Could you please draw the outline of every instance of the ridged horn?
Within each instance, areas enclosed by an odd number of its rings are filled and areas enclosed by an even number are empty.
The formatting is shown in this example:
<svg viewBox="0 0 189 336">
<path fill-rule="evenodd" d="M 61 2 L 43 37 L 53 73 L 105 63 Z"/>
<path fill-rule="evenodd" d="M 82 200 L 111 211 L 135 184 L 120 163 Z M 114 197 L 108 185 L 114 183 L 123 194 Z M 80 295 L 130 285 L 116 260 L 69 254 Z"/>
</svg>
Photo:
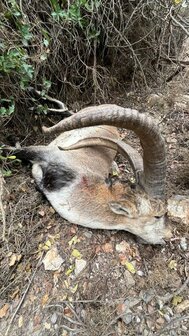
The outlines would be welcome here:
<svg viewBox="0 0 189 336">
<path fill-rule="evenodd" d="M 89 137 L 84 139 L 83 139 L 72 145 L 68 147 L 59 146 L 59 149 L 64 150 L 70 150 L 79 149 L 85 147 L 101 146 L 106 147 L 110 149 L 112 149 L 119 153 L 128 160 L 135 175 L 136 182 L 141 185 L 142 183 L 140 180 L 140 176 L 143 171 L 143 161 L 141 156 L 136 149 L 135 149 L 121 140 L 117 140 L 111 139 L 104 137 Z"/>
<path fill-rule="evenodd" d="M 53 133 L 67 131 L 79 128 L 98 125 L 109 125 L 127 129 L 134 131 L 139 138 L 143 149 L 143 164 L 144 168 L 143 177 L 143 185 L 146 191 L 150 196 L 158 198 L 164 198 L 165 188 L 166 163 L 165 144 L 163 137 L 162 137 L 158 128 L 152 119 L 144 114 L 140 113 L 136 110 L 120 107 L 116 105 L 106 104 L 108 105 L 103 105 L 86 108 L 80 111 L 76 114 L 61 121 L 57 124 L 49 128 L 43 127 L 43 131 L 46 133 Z"/>
</svg>

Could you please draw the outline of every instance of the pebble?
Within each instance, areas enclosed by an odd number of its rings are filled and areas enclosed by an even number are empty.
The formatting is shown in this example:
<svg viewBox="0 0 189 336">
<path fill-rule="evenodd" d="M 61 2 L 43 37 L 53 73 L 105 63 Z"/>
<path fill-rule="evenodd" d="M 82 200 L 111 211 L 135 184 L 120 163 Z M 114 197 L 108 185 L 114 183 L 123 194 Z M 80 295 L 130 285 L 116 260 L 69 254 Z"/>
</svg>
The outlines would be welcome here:
<svg viewBox="0 0 189 336">
<path fill-rule="evenodd" d="M 131 288 L 131 287 L 135 286 L 135 281 L 131 273 L 127 270 L 124 272 L 124 276 L 126 280 L 126 286 L 127 288 Z"/>
<path fill-rule="evenodd" d="M 174 220 L 179 219 L 183 224 L 187 224 L 188 226 L 189 220 L 189 198 L 185 197 L 186 196 L 175 195 L 175 196 L 169 199 L 167 208 L 168 210 L 168 216 L 172 219 Z"/>
<path fill-rule="evenodd" d="M 180 241 L 180 246 L 183 251 L 186 251 L 188 247 L 187 241 L 185 237 L 182 237 Z"/>
<path fill-rule="evenodd" d="M 131 314 L 133 313 L 127 313 L 129 314 L 125 314 L 122 318 L 122 319 L 126 325 L 130 324 L 132 320 L 133 315 Z"/>
<path fill-rule="evenodd" d="M 143 277 L 144 276 L 144 272 L 142 270 L 138 270 L 136 273 L 138 276 Z"/>
<path fill-rule="evenodd" d="M 143 332 L 143 336 L 148 336 L 149 335 L 149 331 L 146 329 L 144 329 Z"/>
<path fill-rule="evenodd" d="M 84 232 L 84 235 L 85 237 L 90 239 L 92 237 L 93 233 L 91 231 L 88 231 Z"/>
<path fill-rule="evenodd" d="M 163 325 L 165 322 L 164 318 L 163 317 L 159 317 L 156 321 L 156 329 L 161 329 Z"/>
<path fill-rule="evenodd" d="M 78 259 L 78 261 L 76 258 L 75 263 L 75 273 L 76 277 L 79 273 L 81 273 L 84 268 L 85 268 L 87 263 L 86 260 L 82 259 Z"/>
<path fill-rule="evenodd" d="M 57 314 L 55 313 L 53 313 L 52 317 L 51 315 L 51 320 L 52 324 L 55 324 L 57 320 Z"/>
<path fill-rule="evenodd" d="M 129 251 L 130 251 L 130 246 L 126 241 L 122 241 L 118 244 L 116 244 L 116 251 L 120 253 L 125 253 Z"/>
<path fill-rule="evenodd" d="M 135 319 L 136 321 L 136 323 L 140 323 L 141 321 L 141 320 L 137 315 Z"/>
<path fill-rule="evenodd" d="M 54 271 L 59 269 L 64 261 L 61 256 L 60 256 L 56 247 L 52 247 L 46 254 L 42 261 L 44 265 L 45 269 L 45 270 L 49 270 Z"/>
</svg>

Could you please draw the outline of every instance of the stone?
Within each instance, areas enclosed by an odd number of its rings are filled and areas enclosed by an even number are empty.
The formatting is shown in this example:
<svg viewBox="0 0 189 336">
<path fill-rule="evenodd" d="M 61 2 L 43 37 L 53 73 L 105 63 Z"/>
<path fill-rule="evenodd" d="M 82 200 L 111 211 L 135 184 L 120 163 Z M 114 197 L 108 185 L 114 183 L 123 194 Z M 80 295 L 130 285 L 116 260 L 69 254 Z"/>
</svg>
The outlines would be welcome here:
<svg viewBox="0 0 189 336">
<path fill-rule="evenodd" d="M 78 259 L 78 261 L 76 258 L 75 263 L 75 274 L 76 276 L 79 275 L 86 266 L 87 263 L 86 260 L 82 259 Z"/>
<path fill-rule="evenodd" d="M 46 254 L 42 262 L 43 262 L 45 269 L 45 270 L 49 270 L 54 271 L 59 269 L 64 261 L 62 258 L 58 253 L 58 251 L 56 247 L 52 247 Z"/>
<path fill-rule="evenodd" d="M 182 223 L 187 225 L 188 223 L 189 225 L 189 198 L 185 197 L 187 196 L 175 195 L 177 196 L 174 196 L 168 200 L 168 205 L 167 207 L 168 211 L 168 215 L 171 219 L 176 221 L 181 220 Z"/>
<path fill-rule="evenodd" d="M 128 289 L 134 286 L 135 286 L 135 281 L 131 273 L 130 273 L 127 269 L 124 273 L 125 282 L 126 286 Z"/>
</svg>

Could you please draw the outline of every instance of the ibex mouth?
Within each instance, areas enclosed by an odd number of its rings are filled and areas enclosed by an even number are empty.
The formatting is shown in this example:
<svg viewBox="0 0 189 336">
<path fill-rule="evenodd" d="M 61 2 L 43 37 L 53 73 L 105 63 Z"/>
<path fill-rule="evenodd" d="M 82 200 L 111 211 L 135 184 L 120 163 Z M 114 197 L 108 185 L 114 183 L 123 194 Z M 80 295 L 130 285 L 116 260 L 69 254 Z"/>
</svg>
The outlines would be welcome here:
<svg viewBox="0 0 189 336">
<path fill-rule="evenodd" d="M 163 245 L 167 242 L 165 241 L 168 240 L 172 237 L 172 233 L 170 228 L 166 225 L 165 220 L 165 216 L 161 216 L 163 217 L 156 219 L 156 221 L 152 223 L 150 222 L 145 224 L 142 228 L 142 232 L 139 233 L 138 236 L 143 239 L 146 243 L 153 244 L 158 244 Z"/>
</svg>

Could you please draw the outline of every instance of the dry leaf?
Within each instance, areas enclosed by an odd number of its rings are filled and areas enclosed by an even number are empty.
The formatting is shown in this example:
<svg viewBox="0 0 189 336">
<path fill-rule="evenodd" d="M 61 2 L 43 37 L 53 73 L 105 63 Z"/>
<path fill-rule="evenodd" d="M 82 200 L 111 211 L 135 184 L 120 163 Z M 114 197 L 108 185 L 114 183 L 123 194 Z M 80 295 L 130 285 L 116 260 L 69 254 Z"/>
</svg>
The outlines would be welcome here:
<svg viewBox="0 0 189 336">
<path fill-rule="evenodd" d="M 9 295 L 11 299 L 14 299 L 20 291 L 19 287 L 17 287 L 15 291 L 11 294 Z"/>
<path fill-rule="evenodd" d="M 172 269 L 176 270 L 177 268 L 177 264 L 176 260 L 171 260 L 168 265 L 169 268 Z"/>
<path fill-rule="evenodd" d="M 135 268 L 134 268 L 133 264 L 127 261 L 125 261 L 124 265 L 130 273 L 135 274 L 136 272 Z"/>
<path fill-rule="evenodd" d="M 113 247 L 111 243 L 104 243 L 106 244 L 102 245 L 102 250 L 106 253 L 113 253 Z"/>
<path fill-rule="evenodd" d="M 74 234 L 78 231 L 78 227 L 76 226 L 71 226 L 70 231 L 73 235 Z"/>
<path fill-rule="evenodd" d="M 12 254 L 10 258 L 9 266 L 13 266 L 16 262 L 16 261 L 20 261 L 20 260 L 22 256 L 21 254 L 17 255 L 18 254 Z"/>
<path fill-rule="evenodd" d="M 172 300 L 172 304 L 175 306 L 176 306 L 183 301 L 183 297 L 178 295 L 176 296 L 174 296 Z"/>
<path fill-rule="evenodd" d="M 98 254 L 101 252 L 101 246 L 99 245 L 98 244 L 95 248 L 95 253 Z"/>
<path fill-rule="evenodd" d="M 72 310 L 68 307 L 67 306 L 64 310 L 64 315 L 68 317 L 72 317 L 73 315 L 73 314 Z"/>
<path fill-rule="evenodd" d="M 19 318 L 18 322 L 18 326 L 20 329 L 23 325 L 23 317 L 22 314 Z"/>
<path fill-rule="evenodd" d="M 125 265 L 126 260 L 127 262 L 127 257 L 123 254 L 119 254 L 119 259 L 121 264 L 124 265 Z"/>
<path fill-rule="evenodd" d="M 180 4 L 183 0 L 173 0 L 173 3 L 176 5 Z"/>
<path fill-rule="evenodd" d="M 44 249 L 42 250 L 49 250 L 51 246 L 52 245 L 50 240 L 47 240 L 44 244 L 42 248 Z"/>
<path fill-rule="evenodd" d="M 52 329 L 51 328 L 51 324 L 46 322 L 44 324 L 44 328 L 48 330 Z"/>
<path fill-rule="evenodd" d="M 125 312 L 126 308 L 125 304 L 124 303 L 120 303 L 120 305 L 119 303 L 116 309 L 118 315 L 121 315 Z"/>
<path fill-rule="evenodd" d="M 0 310 L 0 318 L 2 318 L 6 316 L 8 312 L 9 306 L 9 305 L 7 302 Z"/>
<path fill-rule="evenodd" d="M 68 243 L 69 246 L 71 247 L 71 246 L 76 244 L 76 243 L 80 242 L 80 240 L 77 236 L 77 235 L 73 236 L 72 238 Z"/>
<path fill-rule="evenodd" d="M 72 251 L 71 255 L 77 259 L 81 259 L 82 257 L 81 253 L 76 249 L 72 249 L 74 250 Z"/>
<path fill-rule="evenodd" d="M 63 331 L 61 336 L 68 336 L 68 331 L 64 330 Z"/>
<path fill-rule="evenodd" d="M 49 295 L 46 293 L 42 298 L 41 303 L 43 307 L 46 303 L 47 303 L 49 299 Z"/>
<path fill-rule="evenodd" d="M 184 300 L 183 302 L 177 305 L 175 309 L 176 313 L 180 314 L 181 313 L 187 309 L 189 309 L 189 300 Z"/>
<path fill-rule="evenodd" d="M 74 294 L 77 290 L 78 289 L 78 285 L 77 283 L 74 287 L 70 288 L 70 291 Z"/>
<path fill-rule="evenodd" d="M 44 210 L 39 210 L 38 213 L 42 218 L 43 216 L 44 218 L 45 214 Z"/>
<path fill-rule="evenodd" d="M 116 250 L 118 253 L 129 254 L 131 253 L 131 249 L 129 244 L 125 241 L 122 241 L 118 244 L 116 244 Z"/>
<path fill-rule="evenodd" d="M 64 280 L 64 284 L 67 289 L 69 288 L 70 284 L 70 279 L 69 278 L 66 280 Z"/>
<path fill-rule="evenodd" d="M 68 276 L 73 272 L 73 271 L 75 267 L 74 265 L 70 265 L 69 269 L 64 273 Z"/>
</svg>

